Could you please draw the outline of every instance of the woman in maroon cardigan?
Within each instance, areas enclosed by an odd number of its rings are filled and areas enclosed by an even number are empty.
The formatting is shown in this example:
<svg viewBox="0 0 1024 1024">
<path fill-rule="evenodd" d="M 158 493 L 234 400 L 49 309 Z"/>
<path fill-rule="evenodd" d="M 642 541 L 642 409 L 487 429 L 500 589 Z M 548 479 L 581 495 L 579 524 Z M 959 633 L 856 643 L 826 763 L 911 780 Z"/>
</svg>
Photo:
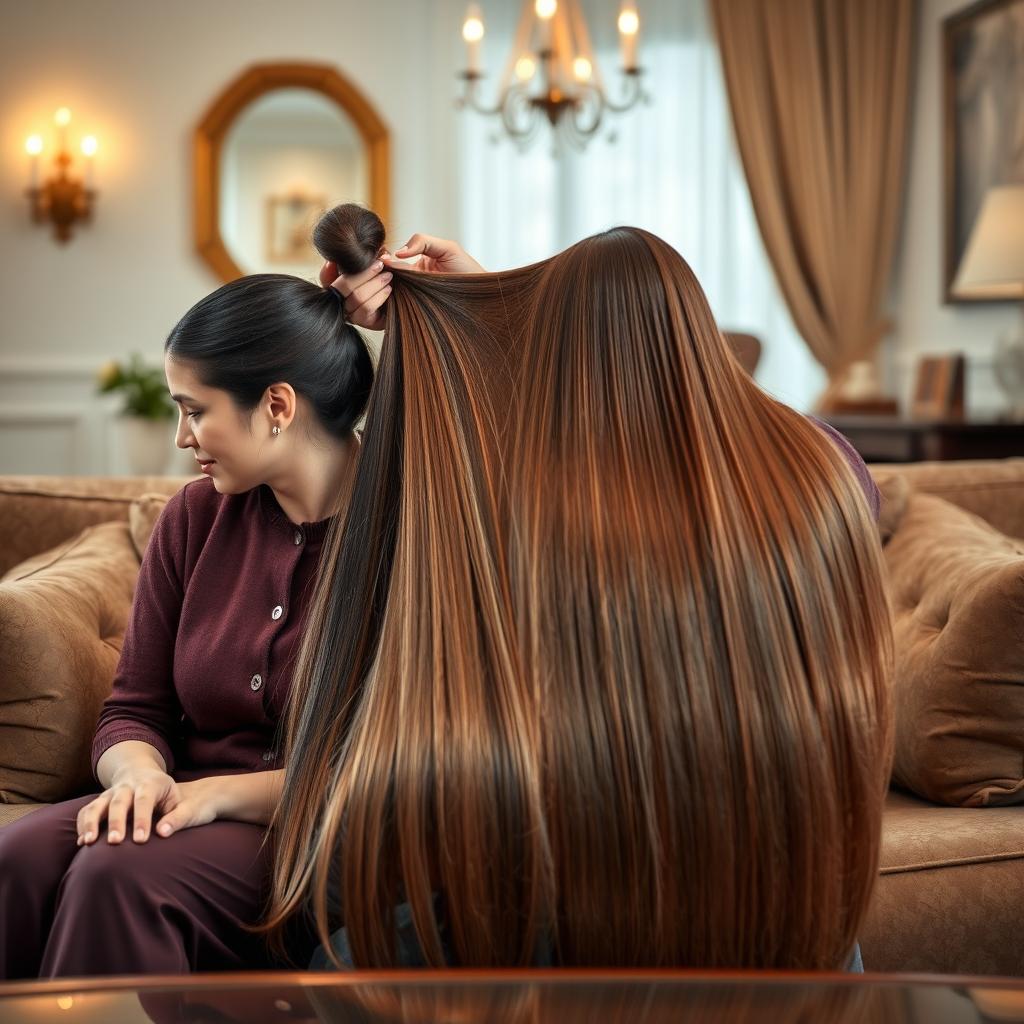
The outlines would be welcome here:
<svg viewBox="0 0 1024 1024">
<path fill-rule="evenodd" d="M 91 756 L 101 792 L 37 810 L 0 832 L 0 977 L 167 973 L 270 966 L 264 940 L 249 930 L 264 909 L 270 863 L 263 836 L 282 784 L 277 730 L 326 531 L 344 493 L 359 443 L 353 429 L 367 403 L 374 371 L 364 341 L 345 316 L 369 323 L 391 290 L 377 260 L 347 278 L 347 303 L 338 291 L 284 275 L 254 275 L 224 286 L 198 303 L 173 330 L 165 345 L 167 383 L 180 411 L 176 445 L 192 449 L 206 479 L 191 482 L 168 502 L 144 557 L 112 692 L 102 711 Z M 343 266 L 350 255 L 326 225 L 316 241 Z M 295 961 L 305 967 L 311 945 L 298 927 L 292 948 Z"/>
</svg>

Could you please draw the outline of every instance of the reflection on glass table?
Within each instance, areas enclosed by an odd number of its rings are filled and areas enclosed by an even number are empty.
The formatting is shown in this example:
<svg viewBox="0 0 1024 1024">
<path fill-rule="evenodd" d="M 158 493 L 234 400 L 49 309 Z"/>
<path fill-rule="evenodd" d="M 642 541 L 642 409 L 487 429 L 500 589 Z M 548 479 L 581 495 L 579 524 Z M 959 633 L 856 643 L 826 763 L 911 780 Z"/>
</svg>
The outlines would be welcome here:
<svg viewBox="0 0 1024 1024">
<path fill-rule="evenodd" d="M 129 1022 L 283 1024 L 291 1022 L 461 1022 L 505 1021 L 526 1024 L 555 1024 L 680 1021 L 782 1024 L 793 1022 L 840 1024 L 965 1024 L 994 1021 L 1024 1021 L 1024 981 L 963 978 L 831 975 L 827 974 L 555 971 L 423 971 L 337 974 L 235 974 L 156 979 L 93 979 L 0 985 L 0 1023 L 58 1019 L 73 1024 L 125 1024 Z"/>
</svg>

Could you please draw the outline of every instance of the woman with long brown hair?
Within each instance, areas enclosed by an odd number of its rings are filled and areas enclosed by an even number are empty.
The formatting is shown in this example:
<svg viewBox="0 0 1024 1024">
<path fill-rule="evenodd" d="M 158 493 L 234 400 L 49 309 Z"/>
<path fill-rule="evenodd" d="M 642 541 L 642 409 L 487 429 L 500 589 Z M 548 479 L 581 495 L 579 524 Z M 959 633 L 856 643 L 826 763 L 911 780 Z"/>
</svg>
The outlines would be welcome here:
<svg viewBox="0 0 1024 1024">
<path fill-rule="evenodd" d="M 891 740 L 886 680 L 892 642 L 876 531 L 865 495 L 843 452 L 819 427 L 762 392 L 729 353 L 692 271 L 669 245 L 643 230 L 620 228 L 587 239 L 542 264 L 503 274 L 433 275 L 394 268 L 383 349 L 346 523 L 331 536 L 292 691 L 285 791 L 275 824 L 277 862 L 270 929 L 309 909 L 323 941 L 344 924 L 343 950 L 360 967 L 408 961 L 399 943 L 402 924 L 418 959 L 431 965 L 659 965 L 824 968 L 842 967 L 854 945 L 875 877 Z"/>
</svg>

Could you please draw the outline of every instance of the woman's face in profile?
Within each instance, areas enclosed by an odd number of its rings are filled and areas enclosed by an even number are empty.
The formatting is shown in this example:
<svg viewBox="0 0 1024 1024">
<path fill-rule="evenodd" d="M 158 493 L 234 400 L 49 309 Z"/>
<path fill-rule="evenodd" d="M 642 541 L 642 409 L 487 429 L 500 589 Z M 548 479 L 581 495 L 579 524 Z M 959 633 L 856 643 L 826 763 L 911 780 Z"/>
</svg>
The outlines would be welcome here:
<svg viewBox="0 0 1024 1024">
<path fill-rule="evenodd" d="M 175 442 L 179 448 L 194 450 L 198 470 L 211 477 L 219 493 L 242 493 L 264 482 L 265 476 L 267 448 L 271 439 L 268 432 L 265 437 L 251 427 L 253 416 L 248 412 L 240 409 L 230 394 L 222 389 L 208 387 L 201 382 L 190 364 L 166 356 L 164 367 L 169 391 L 178 408 L 179 416 Z"/>
</svg>

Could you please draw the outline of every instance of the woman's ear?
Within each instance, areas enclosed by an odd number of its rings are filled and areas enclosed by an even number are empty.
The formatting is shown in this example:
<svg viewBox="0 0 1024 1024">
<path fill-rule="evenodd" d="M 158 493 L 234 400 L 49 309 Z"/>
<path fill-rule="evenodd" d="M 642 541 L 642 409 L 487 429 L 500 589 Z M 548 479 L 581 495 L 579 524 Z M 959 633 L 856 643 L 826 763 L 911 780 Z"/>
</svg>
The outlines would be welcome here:
<svg viewBox="0 0 1024 1024">
<path fill-rule="evenodd" d="M 291 385 L 286 382 L 280 382 L 269 385 L 264 396 L 264 402 L 270 422 L 271 428 L 278 427 L 283 431 L 288 428 L 294 420 L 297 410 L 297 396 Z"/>
</svg>

